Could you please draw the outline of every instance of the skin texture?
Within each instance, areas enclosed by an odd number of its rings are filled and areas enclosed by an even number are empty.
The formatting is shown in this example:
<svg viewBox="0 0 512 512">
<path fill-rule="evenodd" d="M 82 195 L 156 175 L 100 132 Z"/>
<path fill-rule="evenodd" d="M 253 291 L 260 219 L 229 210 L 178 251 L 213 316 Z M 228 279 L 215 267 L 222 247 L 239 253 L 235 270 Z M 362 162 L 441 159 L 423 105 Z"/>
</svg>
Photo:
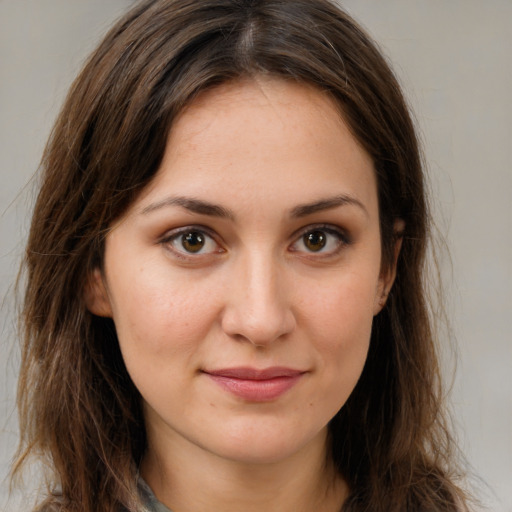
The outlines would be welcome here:
<svg viewBox="0 0 512 512">
<path fill-rule="evenodd" d="M 338 510 L 347 492 L 343 479 L 335 474 L 326 457 L 327 424 L 346 401 L 361 374 L 368 349 L 373 316 L 380 311 L 393 280 L 393 270 L 381 274 L 381 249 L 376 182 L 372 161 L 351 134 L 331 99 L 313 88 L 276 79 L 263 78 L 223 85 L 200 95 L 174 123 L 161 167 L 155 178 L 107 235 L 103 273 L 94 271 L 85 295 L 91 312 L 114 319 L 126 367 L 143 398 L 149 446 L 141 471 L 159 499 L 176 511 L 224 510 Z M 223 368 L 248 367 L 259 370 L 277 366 L 301 371 L 292 387 L 271 400 L 245 399 L 220 386 L 209 373 Z M 183 229 L 192 235 L 192 245 L 182 242 Z"/>
</svg>

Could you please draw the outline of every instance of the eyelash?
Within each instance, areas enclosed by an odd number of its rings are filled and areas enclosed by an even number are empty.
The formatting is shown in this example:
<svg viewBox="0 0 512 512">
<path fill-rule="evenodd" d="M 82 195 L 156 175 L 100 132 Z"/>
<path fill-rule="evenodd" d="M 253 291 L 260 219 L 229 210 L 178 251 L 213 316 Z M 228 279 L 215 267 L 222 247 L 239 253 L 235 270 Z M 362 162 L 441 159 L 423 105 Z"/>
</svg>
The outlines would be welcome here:
<svg viewBox="0 0 512 512">
<path fill-rule="evenodd" d="M 337 255 L 342 248 L 350 245 L 352 241 L 345 231 L 335 226 L 327 224 L 318 224 L 314 225 L 309 225 L 295 234 L 294 235 L 294 241 L 290 246 L 289 251 L 294 253 L 299 252 L 305 252 L 309 257 L 320 258 L 328 258 Z M 212 254 L 221 254 L 225 252 L 221 245 L 217 240 L 218 237 L 207 228 L 202 226 L 191 225 L 172 231 L 158 242 L 166 247 L 178 258 L 191 261 Z M 179 249 L 173 246 L 174 243 L 180 243 L 180 237 L 183 244 L 183 236 L 194 233 L 209 239 L 217 246 L 217 250 L 211 251 L 204 253 L 200 252 L 204 247 L 200 247 L 197 253 L 183 249 Z M 305 236 L 317 233 L 327 235 L 326 246 L 329 242 L 329 236 L 333 236 L 337 239 L 335 248 L 329 251 L 324 251 L 322 246 L 319 251 L 306 250 L 301 250 L 293 247 L 301 243 L 305 245 Z"/>
<path fill-rule="evenodd" d="M 221 246 L 216 239 L 217 237 L 207 228 L 203 226 L 197 226 L 193 225 L 177 229 L 172 231 L 159 241 L 160 243 L 168 248 L 176 256 L 181 259 L 186 260 L 196 259 L 207 254 L 220 254 L 225 252 L 225 250 L 221 248 Z M 179 244 L 180 237 L 183 242 L 183 236 L 194 233 L 202 235 L 213 241 L 218 248 L 218 250 L 206 253 L 200 253 L 188 252 L 185 250 L 180 250 L 173 247 L 173 243 L 178 242 Z"/>
<path fill-rule="evenodd" d="M 291 245 L 290 250 L 292 252 L 298 252 L 298 249 L 293 249 L 294 246 L 300 243 L 305 244 L 305 239 L 306 235 L 315 233 L 316 232 L 333 236 L 337 239 L 335 248 L 329 251 L 323 251 L 323 246 L 320 251 L 310 251 L 306 250 L 304 251 L 309 257 L 322 258 L 327 258 L 335 256 L 345 247 L 351 244 L 353 242 L 346 232 L 346 231 L 338 227 L 328 224 L 317 224 L 315 225 L 310 225 L 300 231 L 295 239 L 295 242 Z"/>
</svg>

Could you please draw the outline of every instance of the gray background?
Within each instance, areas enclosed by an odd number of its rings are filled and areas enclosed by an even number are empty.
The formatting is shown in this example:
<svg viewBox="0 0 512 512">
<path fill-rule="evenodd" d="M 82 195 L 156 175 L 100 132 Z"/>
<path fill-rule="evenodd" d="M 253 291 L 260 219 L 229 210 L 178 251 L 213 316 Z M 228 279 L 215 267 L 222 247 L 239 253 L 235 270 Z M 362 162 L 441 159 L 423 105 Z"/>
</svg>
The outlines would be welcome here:
<svg viewBox="0 0 512 512">
<path fill-rule="evenodd" d="M 512 84 L 512 0 L 347 0 L 342 4 L 373 34 L 393 63 L 415 111 L 424 145 L 431 179 L 438 228 L 449 244 L 451 259 L 446 255 L 441 259 L 446 282 L 447 306 L 458 348 L 457 355 L 446 353 L 446 374 L 451 379 L 455 360 L 458 366 L 453 388 L 454 415 L 461 446 L 477 475 L 487 484 L 473 482 L 491 511 L 512 512 Z M 5 297 L 0 312 L 0 509 L 16 510 L 16 497 L 7 502 L 6 475 L 17 437 L 14 404 L 16 370 L 19 358 L 13 333 L 14 322 L 12 286 L 26 233 L 34 186 L 29 183 L 38 163 L 46 139 L 69 84 L 86 56 L 110 23 L 132 3 L 128 0 L 0 0 L 0 297 Z"/>
</svg>

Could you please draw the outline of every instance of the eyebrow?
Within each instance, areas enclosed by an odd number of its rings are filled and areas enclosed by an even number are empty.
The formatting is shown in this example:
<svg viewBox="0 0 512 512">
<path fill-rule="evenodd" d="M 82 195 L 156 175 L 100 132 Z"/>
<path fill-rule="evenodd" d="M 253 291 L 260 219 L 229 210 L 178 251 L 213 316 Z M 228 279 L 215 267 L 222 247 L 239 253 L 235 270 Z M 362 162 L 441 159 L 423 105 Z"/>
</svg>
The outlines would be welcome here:
<svg viewBox="0 0 512 512">
<path fill-rule="evenodd" d="M 173 196 L 149 205 L 142 210 L 142 214 L 148 214 L 159 209 L 172 206 L 180 206 L 194 213 L 233 220 L 235 219 L 234 211 L 219 205 L 195 198 L 182 196 Z M 342 206 L 350 205 L 358 207 L 368 216 L 368 211 L 361 201 L 350 195 L 343 194 L 296 206 L 290 212 L 290 217 L 295 218 L 300 218 L 308 216 L 318 212 L 336 208 Z"/>
<path fill-rule="evenodd" d="M 147 214 L 162 208 L 172 206 L 179 206 L 198 214 L 223 218 L 233 220 L 235 216 L 232 211 L 224 207 L 202 200 L 194 198 L 181 196 L 173 196 L 149 205 L 142 210 L 142 214 Z"/>
<path fill-rule="evenodd" d="M 366 216 L 369 216 L 367 209 L 361 201 L 352 196 L 344 194 L 342 194 L 335 196 L 326 198 L 310 203 L 297 206 L 291 210 L 291 217 L 300 218 L 311 215 L 318 212 L 348 205 L 355 206 L 362 210 Z"/>
</svg>

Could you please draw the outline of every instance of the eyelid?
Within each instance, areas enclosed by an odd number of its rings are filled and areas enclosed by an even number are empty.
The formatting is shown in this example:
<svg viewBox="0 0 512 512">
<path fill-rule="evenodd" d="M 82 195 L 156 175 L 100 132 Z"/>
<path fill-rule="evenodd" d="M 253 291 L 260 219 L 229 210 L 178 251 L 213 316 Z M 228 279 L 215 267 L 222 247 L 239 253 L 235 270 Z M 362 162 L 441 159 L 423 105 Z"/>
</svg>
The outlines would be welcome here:
<svg viewBox="0 0 512 512">
<path fill-rule="evenodd" d="M 210 256 L 227 252 L 218 234 L 209 228 L 203 225 L 186 225 L 168 231 L 158 239 L 158 243 L 164 246 L 176 257 L 183 260 L 193 261 Z M 345 229 L 333 224 L 321 223 L 316 223 L 305 226 L 296 231 L 291 237 L 292 242 L 288 249 L 291 253 L 302 253 L 311 258 L 328 258 L 336 255 L 345 247 L 352 243 L 352 239 Z M 184 234 L 195 231 L 201 233 L 213 240 L 217 246 L 218 250 L 201 253 L 190 253 L 185 250 L 181 251 L 172 246 L 172 242 Z M 304 250 L 293 247 L 300 242 L 303 236 L 314 231 L 322 231 L 338 238 L 339 242 L 334 250 L 326 251 L 321 250 L 317 252 Z"/>
<path fill-rule="evenodd" d="M 204 257 L 210 256 L 213 254 L 219 254 L 225 252 L 223 245 L 219 240 L 219 236 L 208 227 L 201 225 L 187 225 L 167 231 L 163 236 L 159 238 L 158 243 L 164 246 L 177 257 L 184 260 L 195 260 Z M 172 242 L 184 234 L 191 232 L 198 232 L 213 240 L 220 250 L 212 251 L 204 253 L 189 253 L 185 251 L 180 251 L 172 247 Z"/>
<path fill-rule="evenodd" d="M 308 255 L 308 257 L 323 258 L 327 258 L 331 256 L 337 255 L 342 248 L 352 244 L 352 239 L 349 235 L 346 230 L 338 226 L 331 224 L 320 223 L 318 224 L 312 224 L 304 227 L 294 233 L 292 243 L 289 250 L 292 252 L 302 252 Z M 335 250 L 326 252 L 322 251 L 315 252 L 313 251 L 302 251 L 297 249 L 293 249 L 293 246 L 300 242 L 303 236 L 314 231 L 322 231 L 337 237 L 340 243 L 337 246 Z"/>
</svg>

